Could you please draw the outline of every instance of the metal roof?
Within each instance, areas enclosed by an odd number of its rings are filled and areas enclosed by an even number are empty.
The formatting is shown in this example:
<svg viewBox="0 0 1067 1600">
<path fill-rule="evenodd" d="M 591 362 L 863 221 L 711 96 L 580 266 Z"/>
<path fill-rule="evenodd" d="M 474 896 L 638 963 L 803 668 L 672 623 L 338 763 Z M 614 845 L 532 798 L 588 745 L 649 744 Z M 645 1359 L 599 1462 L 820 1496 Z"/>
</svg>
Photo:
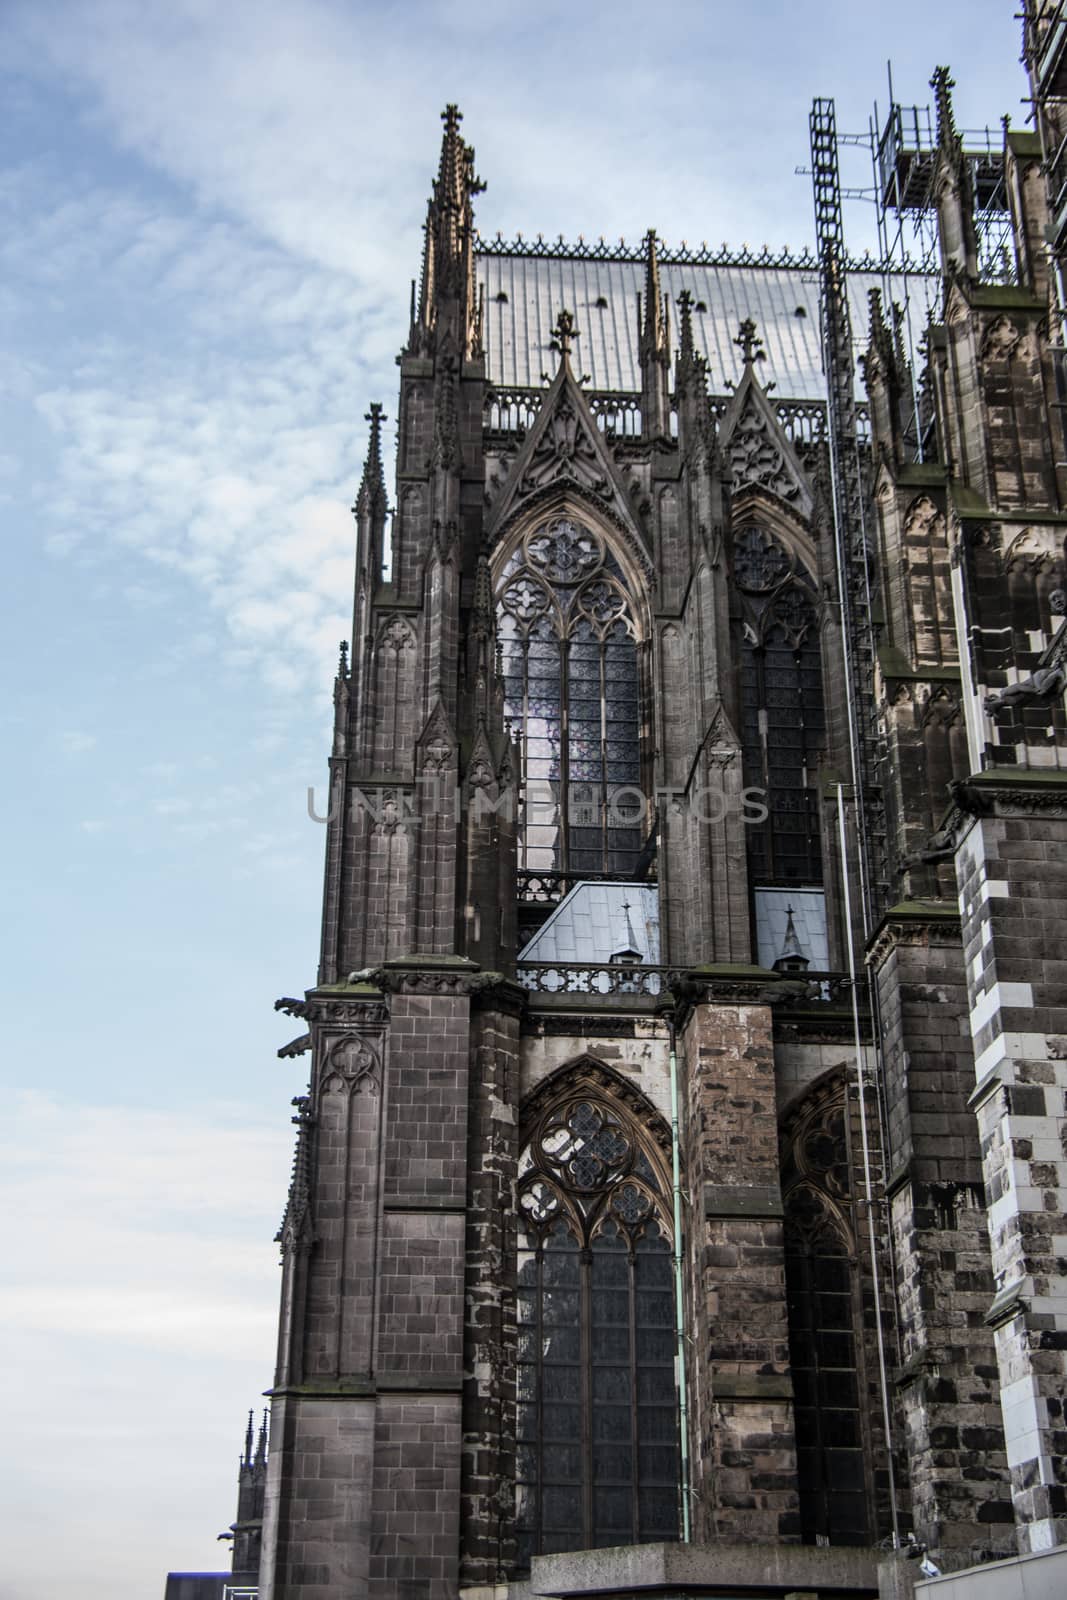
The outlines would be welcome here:
<svg viewBox="0 0 1067 1600">
<path fill-rule="evenodd" d="M 520 954 L 519 961 L 584 962 L 607 963 L 622 952 L 630 950 L 644 963 L 657 964 L 660 958 L 658 890 L 648 884 L 581 881 L 571 889 Z"/>
<path fill-rule="evenodd" d="M 754 892 L 758 961 L 762 966 L 771 968 L 782 955 L 791 911 L 794 931 L 802 953 L 808 960 L 813 971 L 828 971 L 829 959 L 825 891 L 817 889 L 756 888 Z"/>
<path fill-rule="evenodd" d="M 483 244 L 476 259 L 479 279 L 484 286 L 484 331 L 489 379 L 500 388 L 540 388 L 555 369 L 551 329 L 561 309 L 572 311 L 579 331 L 574 357 L 575 369 L 588 375 L 591 389 L 635 393 L 641 390 L 638 350 L 638 296 L 644 293 L 645 265 L 641 259 L 598 259 L 582 256 L 495 253 Z M 733 342 L 741 322 L 749 316 L 756 322 L 766 358 L 759 366 L 760 382 L 776 384 L 775 399 L 825 401 L 825 387 L 821 365 L 818 273 L 815 266 L 660 262 L 661 290 L 670 303 L 672 348 L 677 343 L 676 297 L 686 288 L 696 304 L 693 321 L 695 345 L 708 361 L 711 392 L 722 395 L 742 376 L 741 354 Z M 927 319 L 927 286 L 936 294 L 940 282 L 914 274 L 887 277 L 877 270 L 849 272 L 847 280 L 854 340 L 859 354 L 866 344 L 870 289 L 881 288 L 884 300 L 907 304 L 912 348 L 916 350 Z M 864 396 L 857 374 L 857 398 Z"/>
</svg>

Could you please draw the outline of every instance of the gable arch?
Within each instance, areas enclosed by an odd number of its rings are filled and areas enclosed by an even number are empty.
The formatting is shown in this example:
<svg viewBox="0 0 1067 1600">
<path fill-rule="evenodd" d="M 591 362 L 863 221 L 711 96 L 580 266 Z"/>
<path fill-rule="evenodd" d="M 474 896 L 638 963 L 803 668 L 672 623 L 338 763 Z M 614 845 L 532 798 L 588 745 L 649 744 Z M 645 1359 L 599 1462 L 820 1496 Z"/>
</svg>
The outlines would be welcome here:
<svg viewBox="0 0 1067 1600">
<path fill-rule="evenodd" d="M 661 1152 L 668 1172 L 671 1152 L 671 1131 L 666 1119 L 642 1091 L 615 1068 L 591 1052 L 584 1052 L 555 1069 L 537 1084 L 522 1101 L 520 1108 L 520 1140 L 533 1120 L 573 1088 L 578 1092 L 585 1083 L 592 1090 L 616 1098 L 644 1129 L 648 1137 Z"/>
<path fill-rule="evenodd" d="M 805 578 L 812 585 L 817 583 L 818 566 L 816 545 L 809 525 L 797 516 L 794 510 L 762 488 L 750 486 L 733 497 L 731 504 L 731 547 L 737 534 L 752 525 L 761 526 L 782 545 L 793 563 L 798 577 Z"/>
</svg>

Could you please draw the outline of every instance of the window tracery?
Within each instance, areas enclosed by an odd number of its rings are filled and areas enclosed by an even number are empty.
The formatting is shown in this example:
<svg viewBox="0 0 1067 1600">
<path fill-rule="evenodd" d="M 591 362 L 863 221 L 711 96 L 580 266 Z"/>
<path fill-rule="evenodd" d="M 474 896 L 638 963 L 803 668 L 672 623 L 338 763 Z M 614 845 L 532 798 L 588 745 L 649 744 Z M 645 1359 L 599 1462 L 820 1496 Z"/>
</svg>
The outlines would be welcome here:
<svg viewBox="0 0 1067 1600">
<path fill-rule="evenodd" d="M 668 1182 L 659 1156 L 631 1112 L 585 1080 L 540 1113 L 527 1133 L 519 1165 L 520 1251 L 518 1281 L 517 1529 L 520 1568 L 535 1554 L 677 1538 L 679 1493 L 674 1313 Z"/>
<path fill-rule="evenodd" d="M 815 778 L 825 733 L 820 640 L 813 577 L 767 528 L 753 522 L 741 527 L 734 536 L 734 580 L 741 607 L 742 736 L 745 783 L 766 790 L 768 815 L 764 823 L 745 829 L 752 884 L 817 885 L 823 881 Z"/>
<path fill-rule="evenodd" d="M 520 738 L 523 809 L 519 866 L 591 875 L 632 873 L 644 839 L 644 807 L 641 789 L 639 686 L 636 621 L 621 569 L 599 533 L 565 516 L 538 525 L 526 536 L 506 566 L 499 589 L 499 634 L 504 668 L 505 714 Z"/>
</svg>

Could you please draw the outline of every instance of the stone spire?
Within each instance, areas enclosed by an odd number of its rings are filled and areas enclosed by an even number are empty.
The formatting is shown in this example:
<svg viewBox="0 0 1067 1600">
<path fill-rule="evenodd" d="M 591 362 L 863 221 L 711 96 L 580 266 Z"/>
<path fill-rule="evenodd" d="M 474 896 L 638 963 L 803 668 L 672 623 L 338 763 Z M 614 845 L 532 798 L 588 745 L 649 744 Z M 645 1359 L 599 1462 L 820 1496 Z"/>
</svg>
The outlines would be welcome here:
<svg viewBox="0 0 1067 1600">
<path fill-rule="evenodd" d="M 902 402 L 902 371 L 896 341 L 884 317 L 881 293 L 876 287 L 869 292 L 869 321 L 867 350 L 863 362 L 863 373 L 870 403 L 873 441 L 875 449 L 882 458 L 898 464 L 901 459 L 903 446 L 901 406 Z"/>
<path fill-rule="evenodd" d="M 378 403 L 371 403 L 370 410 L 365 416 L 371 427 L 361 481 L 354 508 L 358 517 L 373 516 L 378 512 L 384 517 L 387 507 L 387 496 L 381 452 L 381 424 L 385 420 L 382 405 Z"/>
<path fill-rule="evenodd" d="M 696 375 L 703 381 L 703 361 L 696 356 L 693 336 L 692 317 L 692 296 L 688 290 L 684 290 L 678 295 L 679 317 L 679 345 L 676 361 L 676 389 L 679 393 Z"/>
<path fill-rule="evenodd" d="M 943 267 L 948 276 L 959 275 L 975 280 L 978 268 L 972 173 L 955 123 L 951 94 L 954 83 L 947 66 L 938 66 L 929 82 L 935 97 L 937 156 L 937 176 L 934 186 L 937 202 L 939 229 Z"/>
<path fill-rule="evenodd" d="M 714 430 L 709 405 L 707 385 L 707 362 L 695 349 L 692 319 L 692 297 L 687 289 L 678 295 L 680 341 L 675 364 L 675 402 L 677 407 L 679 445 L 684 455 L 693 457 L 694 451 L 710 463 Z"/>
<path fill-rule="evenodd" d="M 473 254 L 473 216 L 472 197 L 486 187 L 474 174 L 474 150 L 463 141 L 460 131 L 462 116 L 456 105 L 448 104 L 442 114 L 444 126 L 438 170 L 427 212 L 420 288 L 407 354 L 432 355 L 448 340 L 463 359 L 473 354 L 478 344 L 478 311 Z"/>
<path fill-rule="evenodd" d="M 642 411 L 643 433 L 650 438 L 665 438 L 669 436 L 669 373 L 670 355 L 668 318 L 661 288 L 656 235 L 655 230 L 649 230 L 645 237 L 646 255 L 645 291 L 642 316 L 639 308 L 639 351 L 642 380 Z"/>
<path fill-rule="evenodd" d="M 781 951 L 774 965 L 774 970 L 783 972 L 790 971 L 803 971 L 810 965 L 809 960 L 805 955 L 796 932 L 794 921 L 794 909 L 790 904 L 787 908 L 787 924 Z"/>
</svg>

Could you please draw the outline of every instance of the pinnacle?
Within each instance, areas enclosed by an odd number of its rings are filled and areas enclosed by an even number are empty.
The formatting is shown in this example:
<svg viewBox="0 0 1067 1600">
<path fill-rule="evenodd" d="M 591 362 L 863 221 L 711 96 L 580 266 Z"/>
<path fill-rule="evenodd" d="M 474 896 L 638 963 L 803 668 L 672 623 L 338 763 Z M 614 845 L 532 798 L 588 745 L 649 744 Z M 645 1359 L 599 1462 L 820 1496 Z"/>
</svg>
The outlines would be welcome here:
<svg viewBox="0 0 1067 1600">
<path fill-rule="evenodd" d="M 463 141 L 460 129 L 462 115 L 457 105 L 449 103 L 441 114 L 444 127 L 438 173 L 432 204 L 442 211 L 451 210 L 463 211 L 468 205 L 470 196 L 484 189 L 484 184 L 474 176 L 474 150 Z"/>
<path fill-rule="evenodd" d="M 884 351 L 890 348 L 890 332 L 884 316 L 881 292 L 879 288 L 872 288 L 869 292 L 869 343 L 871 347 Z"/>
<path fill-rule="evenodd" d="M 694 351 L 692 316 L 692 295 L 688 289 L 684 289 L 678 294 L 679 318 L 679 359 L 687 361 L 693 359 Z"/>
<path fill-rule="evenodd" d="M 943 149 L 953 148 L 958 142 L 958 133 L 955 125 L 951 94 L 955 84 L 948 66 L 937 66 L 929 83 L 935 94 L 936 123 L 938 144 Z"/>
<path fill-rule="evenodd" d="M 381 426 L 385 418 L 382 405 L 374 401 L 364 419 L 371 425 L 362 478 L 356 504 L 356 510 L 365 510 L 376 501 L 385 502 L 386 491 L 381 452 Z"/>
<path fill-rule="evenodd" d="M 648 354 L 664 354 L 667 350 L 667 334 L 659 268 L 656 231 L 650 228 L 645 237 L 646 259 L 644 318 L 641 336 L 643 346 Z"/>
</svg>

